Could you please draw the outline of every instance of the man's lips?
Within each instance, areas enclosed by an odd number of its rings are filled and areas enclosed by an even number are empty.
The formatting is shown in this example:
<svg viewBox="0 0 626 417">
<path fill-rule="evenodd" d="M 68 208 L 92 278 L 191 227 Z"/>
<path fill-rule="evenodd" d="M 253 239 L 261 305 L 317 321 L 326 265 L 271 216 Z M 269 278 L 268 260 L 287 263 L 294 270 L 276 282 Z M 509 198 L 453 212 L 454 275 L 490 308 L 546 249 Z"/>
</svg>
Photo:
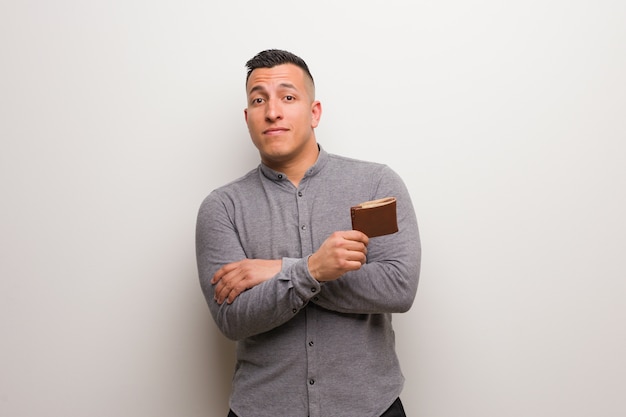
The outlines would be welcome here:
<svg viewBox="0 0 626 417">
<path fill-rule="evenodd" d="M 280 134 L 280 133 L 288 131 L 288 128 L 276 127 L 274 128 L 269 128 L 262 132 L 265 134 L 271 135 L 274 134 Z"/>
</svg>

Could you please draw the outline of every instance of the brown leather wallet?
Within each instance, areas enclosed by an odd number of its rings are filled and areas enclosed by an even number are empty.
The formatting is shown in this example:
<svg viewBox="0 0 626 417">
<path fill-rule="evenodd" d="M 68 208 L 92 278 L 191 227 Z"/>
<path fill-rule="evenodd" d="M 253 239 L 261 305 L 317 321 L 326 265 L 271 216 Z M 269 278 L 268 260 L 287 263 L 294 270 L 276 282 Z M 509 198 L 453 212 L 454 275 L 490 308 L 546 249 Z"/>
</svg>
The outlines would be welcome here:
<svg viewBox="0 0 626 417">
<path fill-rule="evenodd" d="M 351 207 L 351 212 L 352 226 L 353 230 L 358 230 L 364 233 L 370 238 L 394 233 L 398 231 L 396 207 L 396 197 L 385 198 L 364 202 L 356 206 Z"/>
</svg>

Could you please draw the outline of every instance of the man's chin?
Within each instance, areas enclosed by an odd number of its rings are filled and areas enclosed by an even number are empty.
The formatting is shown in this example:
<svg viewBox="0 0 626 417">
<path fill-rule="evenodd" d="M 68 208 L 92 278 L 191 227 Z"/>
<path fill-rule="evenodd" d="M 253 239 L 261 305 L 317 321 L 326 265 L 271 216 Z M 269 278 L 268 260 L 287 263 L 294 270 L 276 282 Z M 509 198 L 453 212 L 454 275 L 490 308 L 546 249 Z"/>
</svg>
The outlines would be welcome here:
<svg viewBox="0 0 626 417">
<path fill-rule="evenodd" d="M 268 146 L 260 150 L 261 155 L 265 158 L 272 160 L 283 160 L 287 159 L 292 155 L 292 151 L 284 146 L 280 146 L 280 144 L 274 144 L 277 146 Z"/>
<path fill-rule="evenodd" d="M 287 162 L 290 158 L 290 154 L 287 152 L 274 151 L 274 152 L 261 153 L 262 159 L 267 164 L 274 164 Z"/>
</svg>

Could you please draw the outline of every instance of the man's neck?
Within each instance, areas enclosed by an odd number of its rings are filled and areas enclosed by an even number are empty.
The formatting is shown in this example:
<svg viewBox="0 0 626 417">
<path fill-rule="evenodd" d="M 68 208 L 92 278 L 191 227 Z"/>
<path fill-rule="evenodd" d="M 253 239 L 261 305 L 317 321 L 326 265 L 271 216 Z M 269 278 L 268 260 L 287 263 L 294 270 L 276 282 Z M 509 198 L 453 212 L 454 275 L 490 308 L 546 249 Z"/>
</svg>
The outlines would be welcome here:
<svg viewBox="0 0 626 417">
<path fill-rule="evenodd" d="M 317 160 L 320 151 L 317 142 L 314 142 L 314 149 L 313 147 L 300 158 L 296 160 L 288 161 L 281 163 L 264 163 L 269 167 L 277 171 L 284 173 L 292 184 L 297 187 L 307 171 Z"/>
</svg>

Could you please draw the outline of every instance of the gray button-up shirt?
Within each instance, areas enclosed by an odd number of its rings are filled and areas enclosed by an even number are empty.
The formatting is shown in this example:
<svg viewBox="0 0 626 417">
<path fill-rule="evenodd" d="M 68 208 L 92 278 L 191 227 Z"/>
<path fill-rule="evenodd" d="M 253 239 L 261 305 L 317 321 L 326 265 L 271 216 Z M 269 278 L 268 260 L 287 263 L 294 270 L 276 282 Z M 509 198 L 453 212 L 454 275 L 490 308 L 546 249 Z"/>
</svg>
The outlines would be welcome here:
<svg viewBox="0 0 626 417">
<path fill-rule="evenodd" d="M 237 359 L 230 402 L 231 409 L 241 417 L 352 417 L 380 416 L 400 394 L 404 381 L 395 351 L 392 313 L 406 312 L 411 306 L 417 290 L 421 253 L 417 222 L 407 189 L 397 174 L 385 165 L 351 159 L 329 154 L 320 148 L 318 160 L 307 172 L 296 189 L 284 173 L 274 171 L 262 164 L 241 178 L 213 191 L 201 204 L 197 222 L 197 259 L 201 285 L 214 320 L 226 336 L 237 341 Z M 321 284 L 310 275 L 306 260 L 332 232 L 351 229 L 350 207 L 366 201 L 391 196 L 396 197 L 399 232 L 370 239 L 366 264 L 357 271 L 348 272 L 337 280 Z M 282 259 L 282 270 L 275 277 L 240 294 L 232 304 L 218 304 L 213 300 L 214 289 L 210 282 L 213 275 L 222 265 L 244 259 Z"/>
</svg>

